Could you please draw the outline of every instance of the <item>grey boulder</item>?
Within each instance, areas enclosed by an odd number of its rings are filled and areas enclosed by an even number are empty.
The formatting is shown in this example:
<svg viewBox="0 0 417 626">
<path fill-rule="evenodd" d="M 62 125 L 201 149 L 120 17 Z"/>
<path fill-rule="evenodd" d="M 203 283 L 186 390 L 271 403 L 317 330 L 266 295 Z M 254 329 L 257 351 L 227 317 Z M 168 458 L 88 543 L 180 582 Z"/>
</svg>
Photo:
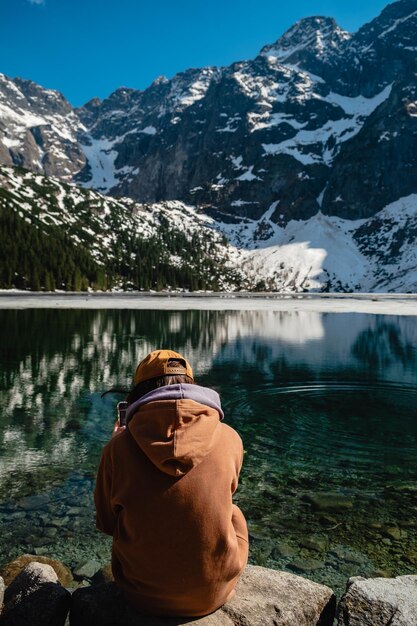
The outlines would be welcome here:
<svg viewBox="0 0 417 626">
<path fill-rule="evenodd" d="M 417 626 L 417 575 L 407 575 L 390 579 L 384 578 L 364 579 L 360 577 L 349 578 L 347 589 L 339 604 L 338 611 L 338 626 Z"/>
<path fill-rule="evenodd" d="M 32 562 L 18 575 L 5 591 L 4 598 L 4 606 L 0 618 L 0 626 L 27 626 L 30 622 L 30 626 L 64 626 L 69 609 L 71 594 L 59 584 L 55 571 L 50 565 Z"/>
<path fill-rule="evenodd" d="M 184 626 L 192 623 L 207 626 L 331 626 L 335 612 L 335 597 L 331 589 L 292 574 L 249 565 L 245 570 L 238 584 L 235 597 L 215 613 L 201 618 L 159 618 L 140 615 L 127 606 L 122 594 L 113 582 L 76 590 L 73 595 L 70 616 L 71 626 L 151 626 Z"/>
</svg>

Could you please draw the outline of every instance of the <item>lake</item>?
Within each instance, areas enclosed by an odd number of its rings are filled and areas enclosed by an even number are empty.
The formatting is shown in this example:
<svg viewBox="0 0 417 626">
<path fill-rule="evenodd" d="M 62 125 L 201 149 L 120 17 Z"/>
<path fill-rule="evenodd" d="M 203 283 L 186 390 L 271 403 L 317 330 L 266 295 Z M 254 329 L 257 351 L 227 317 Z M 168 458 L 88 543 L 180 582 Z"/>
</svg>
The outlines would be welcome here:
<svg viewBox="0 0 417 626">
<path fill-rule="evenodd" d="M 192 363 L 198 383 L 215 388 L 221 395 L 226 421 L 241 434 L 246 452 L 236 502 L 246 514 L 250 535 L 250 562 L 291 571 L 333 586 L 340 594 L 349 575 L 397 575 L 417 572 L 417 317 L 407 316 L 292 311 L 140 310 L 77 310 L 31 309 L 27 310 L 0 310 L 0 520 L 1 524 L 0 559 L 1 564 L 23 553 L 48 554 L 72 567 L 87 558 L 109 563 L 111 540 L 95 530 L 92 493 L 101 450 L 111 434 L 118 394 L 101 398 L 101 393 L 115 384 L 129 386 L 137 363 L 152 349 L 168 347 L 183 353 Z"/>
</svg>

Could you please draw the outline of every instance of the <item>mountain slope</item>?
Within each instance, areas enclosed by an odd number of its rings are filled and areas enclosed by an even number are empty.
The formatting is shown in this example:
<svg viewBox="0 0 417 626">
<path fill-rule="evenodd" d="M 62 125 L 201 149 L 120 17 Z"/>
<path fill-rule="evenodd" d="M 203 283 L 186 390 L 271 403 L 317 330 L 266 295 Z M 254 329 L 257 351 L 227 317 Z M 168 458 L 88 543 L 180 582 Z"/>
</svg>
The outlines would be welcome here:
<svg viewBox="0 0 417 626">
<path fill-rule="evenodd" d="M 176 202 L 150 206 L 139 205 L 130 199 L 117 200 L 23 170 L 0 166 L 0 288 L 55 288 L 67 290 L 119 288 L 151 289 L 174 288 L 197 289 L 232 289 L 241 279 L 241 274 L 230 261 L 228 247 L 221 235 L 209 227 L 205 227 L 205 220 L 191 208 Z"/>
<path fill-rule="evenodd" d="M 246 218 L 234 223 L 214 220 L 192 206 L 176 201 L 143 205 L 126 198 L 118 200 L 19 169 L 0 166 L 0 288 L 15 288 L 80 290 L 116 288 L 133 289 L 164 289 L 171 288 L 228 290 L 329 291 L 417 291 L 417 193 L 401 199 L 369 219 L 351 221 L 320 213 L 306 220 L 293 220 L 280 227 L 271 219 L 277 209 L 276 202 L 257 220 Z"/>
</svg>

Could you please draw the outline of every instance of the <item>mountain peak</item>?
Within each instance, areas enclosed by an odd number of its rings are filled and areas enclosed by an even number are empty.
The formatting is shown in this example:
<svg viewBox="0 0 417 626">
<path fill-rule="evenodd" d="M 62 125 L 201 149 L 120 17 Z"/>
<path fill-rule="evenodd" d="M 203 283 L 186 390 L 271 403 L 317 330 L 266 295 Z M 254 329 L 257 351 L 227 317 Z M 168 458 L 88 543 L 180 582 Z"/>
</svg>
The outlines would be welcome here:
<svg viewBox="0 0 417 626">
<path fill-rule="evenodd" d="M 261 56 L 271 56 L 282 62 L 298 62 L 304 57 L 306 53 L 318 57 L 325 57 L 329 51 L 337 48 L 345 41 L 351 37 L 349 33 L 341 29 L 333 18 L 321 16 L 312 16 L 300 20 L 280 37 L 274 44 L 265 46 L 261 51 Z"/>
<path fill-rule="evenodd" d="M 152 83 L 151 86 L 156 86 L 166 84 L 169 82 L 168 78 L 164 75 L 160 75 L 156 77 Z"/>
</svg>

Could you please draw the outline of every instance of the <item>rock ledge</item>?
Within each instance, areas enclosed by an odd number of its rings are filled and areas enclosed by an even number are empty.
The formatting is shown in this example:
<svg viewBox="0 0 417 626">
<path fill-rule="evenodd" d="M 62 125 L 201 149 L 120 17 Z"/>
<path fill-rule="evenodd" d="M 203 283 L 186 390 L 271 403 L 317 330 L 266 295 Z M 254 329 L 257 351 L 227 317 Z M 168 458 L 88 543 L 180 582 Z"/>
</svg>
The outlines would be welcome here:
<svg viewBox="0 0 417 626">
<path fill-rule="evenodd" d="M 346 592 L 340 602 L 338 609 L 338 626 L 417 626 L 417 575 L 407 575 L 389 579 L 385 578 L 365 579 L 357 576 L 349 579 Z"/>
</svg>

